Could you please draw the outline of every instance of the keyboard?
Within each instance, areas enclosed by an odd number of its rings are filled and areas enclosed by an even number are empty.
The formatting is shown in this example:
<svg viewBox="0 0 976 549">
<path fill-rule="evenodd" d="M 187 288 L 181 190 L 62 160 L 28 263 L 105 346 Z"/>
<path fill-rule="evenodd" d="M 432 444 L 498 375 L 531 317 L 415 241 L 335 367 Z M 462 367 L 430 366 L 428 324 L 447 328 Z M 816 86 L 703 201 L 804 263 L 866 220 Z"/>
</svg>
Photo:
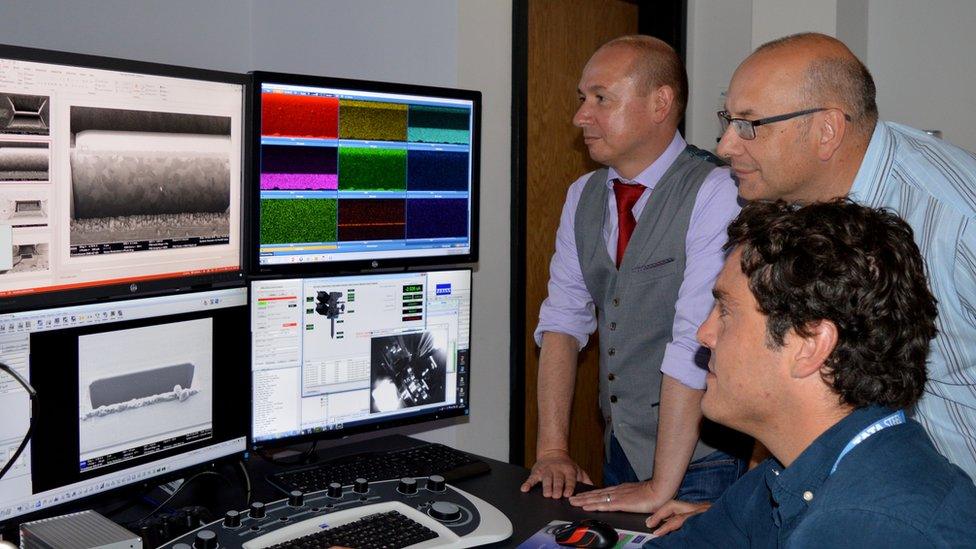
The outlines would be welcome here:
<svg viewBox="0 0 976 549">
<path fill-rule="evenodd" d="M 320 531 L 271 546 L 269 549 L 327 549 L 333 546 L 354 547 L 358 549 L 399 549 L 437 538 L 438 534 L 424 525 L 409 518 L 394 509 L 384 513 L 375 513 L 333 528 Z"/>
<path fill-rule="evenodd" d="M 222 549 L 312 548 L 337 545 L 358 548 L 460 549 L 501 542 L 511 537 L 513 530 L 510 520 L 494 506 L 435 477 L 413 478 L 361 483 L 308 494 L 294 492 L 286 498 L 269 503 L 253 502 L 248 510 L 229 510 L 222 520 L 212 522 L 161 545 L 160 549 L 180 549 L 214 547 Z"/>
<path fill-rule="evenodd" d="M 270 475 L 268 479 L 272 484 L 286 493 L 297 490 L 307 493 L 327 489 L 330 484 L 351 485 L 360 478 L 370 481 L 397 479 L 405 477 L 423 477 L 440 474 L 448 483 L 490 472 L 490 467 L 487 463 L 468 454 L 440 444 L 428 443 L 422 445 L 403 449 L 351 455 Z"/>
</svg>

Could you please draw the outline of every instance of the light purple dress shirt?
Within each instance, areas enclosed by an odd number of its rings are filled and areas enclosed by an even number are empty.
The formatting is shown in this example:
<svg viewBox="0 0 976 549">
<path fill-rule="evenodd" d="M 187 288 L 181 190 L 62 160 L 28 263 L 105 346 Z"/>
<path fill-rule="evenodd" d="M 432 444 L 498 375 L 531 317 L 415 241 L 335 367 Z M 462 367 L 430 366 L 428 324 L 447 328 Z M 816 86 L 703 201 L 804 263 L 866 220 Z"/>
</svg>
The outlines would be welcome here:
<svg viewBox="0 0 976 549">
<path fill-rule="evenodd" d="M 739 212 L 736 186 L 727 168 L 716 168 L 706 178 L 701 186 L 693 208 L 686 240 L 686 267 L 676 302 L 672 338 L 665 351 L 661 371 L 691 388 L 702 390 L 705 386 L 706 365 L 696 363 L 695 358 L 700 346 L 696 339 L 697 330 L 713 306 L 712 288 L 725 259 L 723 247 L 727 239 L 726 227 Z M 541 346 L 543 332 L 558 332 L 574 336 L 582 349 L 596 328 L 596 307 L 584 283 L 575 242 L 575 215 L 580 196 L 590 173 L 573 182 L 568 191 L 556 236 L 556 249 L 550 265 L 549 295 L 540 308 L 539 323 L 534 333 L 536 343 Z M 611 181 L 616 177 L 627 183 L 641 184 L 648 188 L 633 207 L 632 212 L 638 220 L 656 185 L 687 145 L 685 141 L 678 132 L 661 156 L 631 181 L 623 178 L 610 167 L 607 184 L 610 189 L 603 232 L 608 255 L 615 258 L 618 234 L 616 204 Z"/>
</svg>

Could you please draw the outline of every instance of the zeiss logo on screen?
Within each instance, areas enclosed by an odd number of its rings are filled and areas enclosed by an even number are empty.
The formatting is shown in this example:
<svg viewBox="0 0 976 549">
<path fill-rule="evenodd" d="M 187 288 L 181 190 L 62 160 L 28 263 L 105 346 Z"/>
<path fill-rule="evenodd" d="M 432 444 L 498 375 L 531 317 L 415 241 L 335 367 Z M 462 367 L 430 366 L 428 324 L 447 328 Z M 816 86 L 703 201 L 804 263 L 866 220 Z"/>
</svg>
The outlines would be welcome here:
<svg viewBox="0 0 976 549">
<path fill-rule="evenodd" d="M 451 290 L 452 288 L 450 282 L 445 284 L 436 284 L 435 291 L 436 295 L 451 295 Z"/>
</svg>

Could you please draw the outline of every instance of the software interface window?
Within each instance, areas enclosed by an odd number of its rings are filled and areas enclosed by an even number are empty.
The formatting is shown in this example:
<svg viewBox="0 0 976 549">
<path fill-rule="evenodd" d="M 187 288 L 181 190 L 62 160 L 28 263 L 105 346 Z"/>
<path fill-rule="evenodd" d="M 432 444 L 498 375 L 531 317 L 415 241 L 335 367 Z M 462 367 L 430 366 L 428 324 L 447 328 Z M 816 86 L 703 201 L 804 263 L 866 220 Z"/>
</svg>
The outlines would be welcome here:
<svg viewBox="0 0 976 549">
<path fill-rule="evenodd" d="M 331 261 L 366 260 L 471 253 L 472 138 L 474 127 L 474 101 L 468 100 L 268 83 L 260 84 L 260 265 Z"/>
<path fill-rule="evenodd" d="M 240 268 L 240 226 L 243 88 L 239 85 L 6 59 L 0 59 L 0 297 L 36 291 L 70 289 L 105 283 L 236 270 Z"/>
<path fill-rule="evenodd" d="M 343 428 L 452 406 L 465 407 L 468 375 L 470 308 L 470 270 L 258 281 L 252 283 L 251 303 L 253 390 L 253 438 L 259 441 Z"/>
<path fill-rule="evenodd" d="M 246 288 L 233 289 L 0 315 L 0 360 L 15 369 L 37 389 L 42 405 L 34 418 L 34 436 L 9 473 L 0 482 L 0 520 L 65 502 L 170 471 L 213 460 L 245 449 L 246 422 L 231 418 L 247 412 L 213 406 L 247 387 L 235 370 L 240 362 L 215 351 L 236 343 L 246 326 Z M 0 424 L 0 463 L 5 463 L 18 446 L 31 418 L 27 392 L 8 375 L 0 378 L 0 409 L 5 414 Z"/>
</svg>

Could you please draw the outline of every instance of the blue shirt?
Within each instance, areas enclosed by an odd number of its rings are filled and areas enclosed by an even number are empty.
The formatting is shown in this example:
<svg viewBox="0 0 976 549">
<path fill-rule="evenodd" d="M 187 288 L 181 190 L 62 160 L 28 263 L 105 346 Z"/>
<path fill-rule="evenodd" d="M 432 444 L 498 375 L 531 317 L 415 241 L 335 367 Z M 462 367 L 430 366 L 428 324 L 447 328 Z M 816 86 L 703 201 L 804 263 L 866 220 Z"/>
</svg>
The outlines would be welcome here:
<svg viewBox="0 0 976 549">
<path fill-rule="evenodd" d="M 925 260 L 930 289 L 938 301 L 937 336 L 932 344 L 928 360 L 928 381 L 923 395 L 914 410 L 914 418 L 924 426 L 939 452 L 976 479 L 976 156 L 947 142 L 900 124 L 880 122 L 876 127 L 850 193 L 852 199 L 868 206 L 889 208 L 905 219 L 914 230 L 914 238 Z"/>
<path fill-rule="evenodd" d="M 845 446 L 865 428 L 893 411 L 882 407 L 859 408 L 822 434 L 786 469 L 773 459 L 763 462 L 736 482 L 706 513 L 689 518 L 680 530 L 649 542 L 644 547 L 886 547 L 973 547 L 976 543 L 976 487 L 960 468 L 950 463 L 936 451 L 921 425 L 912 420 L 880 430 L 854 447 L 840 461 L 834 474 L 829 472 Z"/>
</svg>

